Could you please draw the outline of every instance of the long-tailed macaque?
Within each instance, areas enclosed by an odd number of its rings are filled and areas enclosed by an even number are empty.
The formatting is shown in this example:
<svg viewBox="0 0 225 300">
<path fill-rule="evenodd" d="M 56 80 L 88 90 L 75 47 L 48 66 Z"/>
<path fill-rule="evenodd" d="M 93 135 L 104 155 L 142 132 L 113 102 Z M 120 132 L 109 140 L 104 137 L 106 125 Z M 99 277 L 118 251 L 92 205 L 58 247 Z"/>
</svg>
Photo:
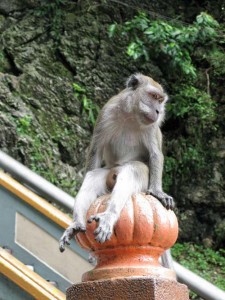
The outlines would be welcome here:
<svg viewBox="0 0 225 300">
<path fill-rule="evenodd" d="M 162 149 L 162 137 L 160 126 L 164 119 L 165 111 L 165 105 L 168 99 L 167 95 L 160 84 L 156 82 L 151 78 L 140 74 L 134 74 L 128 80 L 125 89 L 108 101 L 100 112 L 94 131 L 87 158 L 86 168 L 87 172 L 82 185 L 75 199 L 73 218 L 73 222 L 66 230 L 60 240 L 60 251 L 63 252 L 65 248 L 65 244 L 69 244 L 69 240 L 77 233 L 86 230 L 86 214 L 92 202 L 98 197 L 111 191 L 111 197 L 105 212 L 99 213 L 90 217 L 88 222 L 97 221 L 99 224 L 95 232 L 95 238 L 98 242 L 102 243 L 110 239 L 114 227 L 127 200 L 135 193 L 144 192 L 157 198 L 168 209 L 172 209 L 174 204 L 172 197 L 163 192 L 162 187 L 163 158 Z"/>
</svg>

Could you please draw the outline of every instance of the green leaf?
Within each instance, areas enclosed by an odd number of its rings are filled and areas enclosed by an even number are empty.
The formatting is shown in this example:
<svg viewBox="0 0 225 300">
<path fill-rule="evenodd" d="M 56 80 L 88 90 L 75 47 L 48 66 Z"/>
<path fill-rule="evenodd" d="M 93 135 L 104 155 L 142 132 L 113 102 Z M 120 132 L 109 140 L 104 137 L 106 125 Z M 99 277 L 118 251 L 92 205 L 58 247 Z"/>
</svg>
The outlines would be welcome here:
<svg viewBox="0 0 225 300">
<path fill-rule="evenodd" d="M 81 87 L 79 84 L 75 83 L 73 83 L 74 92 L 75 91 L 79 93 L 83 93 L 86 92 L 85 88 Z"/>
<path fill-rule="evenodd" d="M 117 23 L 113 23 L 115 24 L 111 24 L 109 27 L 108 31 L 108 35 L 111 39 L 113 37 L 116 31 L 117 27 Z"/>
<path fill-rule="evenodd" d="M 88 110 L 89 108 L 88 104 L 88 100 L 86 96 L 84 95 L 82 99 L 82 103 L 84 108 Z"/>
</svg>

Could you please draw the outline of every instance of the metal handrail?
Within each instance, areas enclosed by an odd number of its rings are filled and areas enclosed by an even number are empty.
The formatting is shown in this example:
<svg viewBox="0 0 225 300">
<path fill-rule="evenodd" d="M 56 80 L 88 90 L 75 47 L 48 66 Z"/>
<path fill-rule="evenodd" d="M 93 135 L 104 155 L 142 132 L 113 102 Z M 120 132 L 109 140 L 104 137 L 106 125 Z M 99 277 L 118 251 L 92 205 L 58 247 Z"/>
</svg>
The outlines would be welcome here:
<svg viewBox="0 0 225 300">
<path fill-rule="evenodd" d="M 225 300 L 225 292 L 209 282 L 182 266 L 178 263 L 174 261 L 173 260 L 173 265 L 179 282 L 183 283 L 187 285 L 189 289 L 193 291 L 201 297 L 206 300 Z"/>
<path fill-rule="evenodd" d="M 49 182 L 26 167 L 0 150 L 0 167 L 12 175 L 17 179 L 33 189 L 42 195 L 42 196 L 57 202 L 67 208 L 72 209 L 73 207 L 74 198 L 72 197 Z M 187 285 L 189 289 L 193 291 L 206 300 L 225 300 L 225 292 L 215 286 L 189 270 L 185 268 L 178 263 L 173 260 L 173 266 L 179 281 Z"/>
<path fill-rule="evenodd" d="M 12 175 L 16 179 L 21 182 L 25 184 L 45 198 L 56 202 L 61 205 L 71 210 L 73 209 L 74 198 L 54 185 L 49 182 L 45 179 L 32 171 L 25 166 L 14 159 L 2 151 L 0 149 L 0 167 L 5 171 Z"/>
</svg>

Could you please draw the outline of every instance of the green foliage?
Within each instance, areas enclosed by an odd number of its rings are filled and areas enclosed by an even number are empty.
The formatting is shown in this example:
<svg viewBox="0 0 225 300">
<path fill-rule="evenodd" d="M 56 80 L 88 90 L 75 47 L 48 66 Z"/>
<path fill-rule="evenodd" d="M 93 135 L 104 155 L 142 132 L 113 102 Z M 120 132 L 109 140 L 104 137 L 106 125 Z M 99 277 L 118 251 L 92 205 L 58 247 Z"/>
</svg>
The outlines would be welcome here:
<svg viewBox="0 0 225 300">
<path fill-rule="evenodd" d="M 27 115 L 23 117 L 18 119 L 17 122 L 17 132 L 21 134 L 25 134 L 29 132 L 30 124 L 31 126 L 32 117 L 28 115 Z"/>
<path fill-rule="evenodd" d="M 168 157 L 170 156 L 166 157 L 165 156 L 164 165 L 164 174 L 165 174 L 163 182 L 163 189 L 168 192 L 169 192 L 170 189 L 173 183 L 173 180 L 174 176 L 173 176 L 176 171 L 177 174 L 177 170 L 180 170 L 177 167 L 177 160 L 173 157 Z"/>
<path fill-rule="evenodd" d="M 214 47 L 209 53 L 203 53 L 203 57 L 204 57 L 208 60 L 210 65 L 213 70 L 215 75 L 222 78 L 224 75 L 225 77 L 225 53 L 223 49 L 218 48 Z"/>
<path fill-rule="evenodd" d="M 185 84 L 180 84 L 177 89 L 176 86 L 174 90 L 175 95 L 173 97 L 173 102 L 168 104 L 168 112 L 174 117 L 184 117 L 185 115 L 190 116 L 195 116 L 200 119 L 202 124 L 209 122 L 214 120 L 215 116 L 215 110 L 216 104 L 211 98 L 209 94 L 192 86 Z"/>
<path fill-rule="evenodd" d="M 85 88 L 76 83 L 73 83 L 73 87 L 75 92 L 75 97 L 81 102 L 82 106 L 82 111 L 87 115 L 88 119 L 89 122 L 92 127 L 94 127 L 99 111 L 99 107 L 90 99 L 86 96 L 86 92 L 87 92 Z"/>
<path fill-rule="evenodd" d="M 194 171 L 198 170 L 198 171 L 203 167 L 204 167 L 205 162 L 204 159 L 204 155 L 201 148 L 199 148 L 196 144 L 194 145 L 188 142 L 184 139 L 181 139 L 180 142 L 182 154 L 182 159 L 178 162 L 182 170 L 184 169 L 188 169 L 192 172 L 194 173 Z"/>
<path fill-rule="evenodd" d="M 181 182 L 183 178 L 187 178 L 189 176 L 194 177 L 192 176 L 201 173 L 207 173 L 207 169 L 209 164 L 209 159 L 208 155 L 200 142 L 192 141 L 191 137 L 186 139 L 181 136 L 176 141 L 177 145 L 179 145 L 173 153 L 168 156 L 165 156 L 164 169 L 164 175 L 163 186 L 165 191 L 169 192 L 170 188 L 172 187 L 174 178 L 178 178 Z"/>
<path fill-rule="evenodd" d="M 114 35 L 117 27 L 117 23 L 113 23 L 115 24 L 111 24 L 109 27 L 108 32 L 109 37 L 112 38 Z"/>
<path fill-rule="evenodd" d="M 192 54 L 193 50 L 196 45 L 203 45 L 206 43 L 212 43 L 213 40 L 218 37 L 218 33 L 217 29 L 219 25 L 211 16 L 205 13 L 202 13 L 196 17 L 196 21 L 192 25 L 184 26 L 161 20 L 151 20 L 146 13 L 141 12 L 131 20 L 120 26 L 114 23 L 109 28 L 109 36 L 112 37 L 117 32 L 127 36 L 129 40 L 129 44 L 127 48 L 127 54 L 134 59 L 144 57 L 146 61 L 153 58 L 158 59 L 163 58 L 163 61 L 169 63 L 170 67 L 170 71 L 174 72 L 179 71 L 183 76 L 195 79 L 197 75 L 195 67 L 192 60 Z"/>
<path fill-rule="evenodd" d="M 205 248 L 202 246 L 196 245 L 189 243 L 179 244 L 181 243 L 176 243 L 172 249 L 172 254 L 175 260 L 176 260 L 184 266 L 200 276 L 214 284 L 225 291 L 225 250 L 223 249 L 216 251 L 209 248 Z M 193 294 L 191 298 L 196 300 L 197 296 Z"/>
<path fill-rule="evenodd" d="M 127 48 L 127 54 L 131 57 L 136 60 L 142 56 L 144 56 L 147 61 L 149 59 L 149 55 L 143 41 L 136 37 L 135 40 L 135 42 L 131 42 Z"/>
</svg>

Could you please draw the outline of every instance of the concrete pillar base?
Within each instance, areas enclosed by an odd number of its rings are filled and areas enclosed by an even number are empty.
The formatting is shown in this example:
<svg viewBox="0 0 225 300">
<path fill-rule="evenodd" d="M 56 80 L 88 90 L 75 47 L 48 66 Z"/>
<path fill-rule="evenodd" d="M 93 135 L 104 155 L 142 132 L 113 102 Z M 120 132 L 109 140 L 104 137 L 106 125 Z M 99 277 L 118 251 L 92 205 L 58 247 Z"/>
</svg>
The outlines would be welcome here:
<svg viewBox="0 0 225 300">
<path fill-rule="evenodd" d="M 126 278 L 121 278 L 105 280 L 90 281 L 76 284 L 67 289 L 66 298 L 68 300 L 105 300 L 103 299 L 112 300 L 129 300 L 133 299 L 138 300 L 189 300 L 188 290 L 186 286 L 177 282 L 173 280 L 159 279 L 161 278 L 142 277 L 134 278 L 128 277 Z"/>
</svg>

